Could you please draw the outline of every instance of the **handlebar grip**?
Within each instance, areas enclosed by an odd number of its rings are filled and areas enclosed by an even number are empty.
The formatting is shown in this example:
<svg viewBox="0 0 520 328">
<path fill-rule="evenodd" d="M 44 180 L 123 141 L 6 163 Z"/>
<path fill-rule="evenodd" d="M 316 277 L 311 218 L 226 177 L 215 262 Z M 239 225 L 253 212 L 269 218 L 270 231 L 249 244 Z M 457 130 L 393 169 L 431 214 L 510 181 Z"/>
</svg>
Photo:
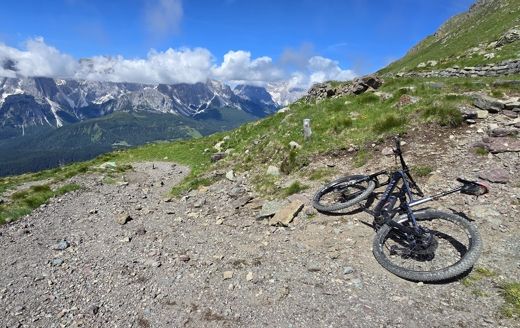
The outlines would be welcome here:
<svg viewBox="0 0 520 328">
<path fill-rule="evenodd" d="M 401 150 L 400 145 L 400 138 L 401 137 L 397 136 L 394 138 L 395 142 L 396 150 L 399 154 Z"/>
</svg>

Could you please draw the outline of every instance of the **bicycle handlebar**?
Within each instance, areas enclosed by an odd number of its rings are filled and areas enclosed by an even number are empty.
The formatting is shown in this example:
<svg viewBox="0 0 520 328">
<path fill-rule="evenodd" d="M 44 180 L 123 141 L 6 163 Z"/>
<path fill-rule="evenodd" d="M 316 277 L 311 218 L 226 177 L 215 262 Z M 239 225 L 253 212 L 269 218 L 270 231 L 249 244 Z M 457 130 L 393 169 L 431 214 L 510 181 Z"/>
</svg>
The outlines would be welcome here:
<svg viewBox="0 0 520 328">
<path fill-rule="evenodd" d="M 395 150 L 396 154 L 400 154 L 401 153 L 400 142 L 400 137 L 398 136 L 397 135 L 394 139 L 396 148 Z"/>
</svg>

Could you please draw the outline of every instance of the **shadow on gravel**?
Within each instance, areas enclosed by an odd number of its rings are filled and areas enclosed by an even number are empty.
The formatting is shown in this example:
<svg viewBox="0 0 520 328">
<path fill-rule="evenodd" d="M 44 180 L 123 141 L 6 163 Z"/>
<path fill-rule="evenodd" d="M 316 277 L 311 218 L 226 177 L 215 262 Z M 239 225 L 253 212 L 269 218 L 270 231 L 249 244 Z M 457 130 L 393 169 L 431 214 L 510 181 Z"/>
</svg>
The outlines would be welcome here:
<svg viewBox="0 0 520 328">
<path fill-rule="evenodd" d="M 456 209 L 449 208 L 449 209 L 452 213 L 461 217 L 471 222 L 475 222 L 475 220 L 470 218 L 471 217 L 469 217 L 464 213 L 460 211 L 454 210 Z"/>
</svg>

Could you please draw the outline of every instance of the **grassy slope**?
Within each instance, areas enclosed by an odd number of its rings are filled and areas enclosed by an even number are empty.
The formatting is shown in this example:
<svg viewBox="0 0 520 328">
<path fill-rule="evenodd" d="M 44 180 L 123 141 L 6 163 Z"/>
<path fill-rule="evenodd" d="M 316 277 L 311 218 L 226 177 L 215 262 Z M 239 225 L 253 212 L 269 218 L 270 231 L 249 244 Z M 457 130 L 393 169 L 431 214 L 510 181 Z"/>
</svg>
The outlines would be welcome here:
<svg viewBox="0 0 520 328">
<path fill-rule="evenodd" d="M 231 169 L 240 172 L 249 171 L 258 191 L 262 194 L 272 197 L 281 197 L 289 191 L 280 189 L 276 184 L 276 179 L 266 177 L 265 172 L 268 165 L 275 165 L 290 174 L 297 172 L 316 155 L 347 148 L 353 143 L 361 148 L 354 159 L 354 165 L 363 166 L 369 153 L 362 149 L 364 145 L 381 139 L 388 135 L 407 130 L 410 126 L 433 123 L 449 126 L 456 126 L 461 123 L 460 113 L 456 109 L 457 105 L 470 102 L 470 98 L 450 94 L 483 89 L 485 85 L 489 94 L 497 94 L 505 90 L 503 86 L 499 89 L 490 86 L 491 78 L 471 79 L 410 79 L 392 79 L 388 78 L 380 90 L 394 95 L 389 99 L 383 100 L 370 92 L 359 96 L 349 96 L 312 103 L 298 102 L 291 105 L 288 112 L 276 114 L 259 121 L 248 123 L 232 131 L 217 133 L 204 138 L 172 142 L 159 142 L 128 150 L 109 153 L 87 162 L 76 163 L 62 167 L 33 174 L 28 174 L 0 179 L 0 194 L 4 191 L 27 181 L 50 179 L 54 181 L 62 181 L 72 176 L 91 171 L 99 171 L 98 166 L 107 161 L 114 161 L 123 169 L 125 164 L 140 161 L 164 160 L 176 162 L 190 167 L 192 171 L 188 178 L 173 190 L 174 194 L 179 194 L 202 185 L 209 185 L 216 177 L 210 172 Z M 229 136 L 222 149 L 234 149 L 233 154 L 227 158 L 216 163 L 211 163 L 211 156 L 216 150 L 212 147 L 218 142 L 223 140 L 224 136 Z M 303 142 L 302 123 L 304 118 L 311 118 L 313 134 L 311 141 Z M 396 106 L 400 98 L 409 96 L 418 98 L 417 103 L 400 107 Z M 295 141 L 304 146 L 300 151 L 290 153 L 289 141 Z M 9 211 L 9 204 L 0 205 L 0 217 Z M 431 82 L 442 82 L 443 87 L 439 89 L 431 87 Z M 516 94 L 520 93 L 520 88 L 516 86 Z"/>
<path fill-rule="evenodd" d="M 380 73 L 418 70 L 417 65 L 432 59 L 440 62 L 435 68 L 444 68 L 456 65 L 462 66 L 472 66 L 480 64 L 499 62 L 510 58 L 520 58 L 520 41 L 514 42 L 499 49 L 486 49 L 485 53 L 494 52 L 497 57 L 486 60 L 482 54 L 469 55 L 466 51 L 481 44 L 486 45 L 498 39 L 509 29 L 514 26 L 520 25 L 520 0 L 496 0 L 487 5 L 476 7 L 468 13 L 461 14 L 449 20 L 441 27 L 437 33 L 426 38 L 408 52 L 404 57 L 381 70 Z M 427 67 L 423 70 L 432 69 Z"/>
</svg>

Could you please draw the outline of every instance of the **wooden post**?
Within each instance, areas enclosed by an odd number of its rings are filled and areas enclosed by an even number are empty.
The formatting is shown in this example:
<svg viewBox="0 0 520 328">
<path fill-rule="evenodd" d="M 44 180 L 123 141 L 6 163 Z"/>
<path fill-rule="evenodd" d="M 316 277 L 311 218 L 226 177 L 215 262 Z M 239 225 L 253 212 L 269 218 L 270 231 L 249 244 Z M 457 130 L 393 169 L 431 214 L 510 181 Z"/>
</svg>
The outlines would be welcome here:
<svg viewBox="0 0 520 328">
<path fill-rule="evenodd" d="M 309 140 L 312 134 L 312 132 L 310 124 L 310 119 L 304 119 L 303 122 L 303 128 L 304 136 L 304 140 Z"/>
</svg>

